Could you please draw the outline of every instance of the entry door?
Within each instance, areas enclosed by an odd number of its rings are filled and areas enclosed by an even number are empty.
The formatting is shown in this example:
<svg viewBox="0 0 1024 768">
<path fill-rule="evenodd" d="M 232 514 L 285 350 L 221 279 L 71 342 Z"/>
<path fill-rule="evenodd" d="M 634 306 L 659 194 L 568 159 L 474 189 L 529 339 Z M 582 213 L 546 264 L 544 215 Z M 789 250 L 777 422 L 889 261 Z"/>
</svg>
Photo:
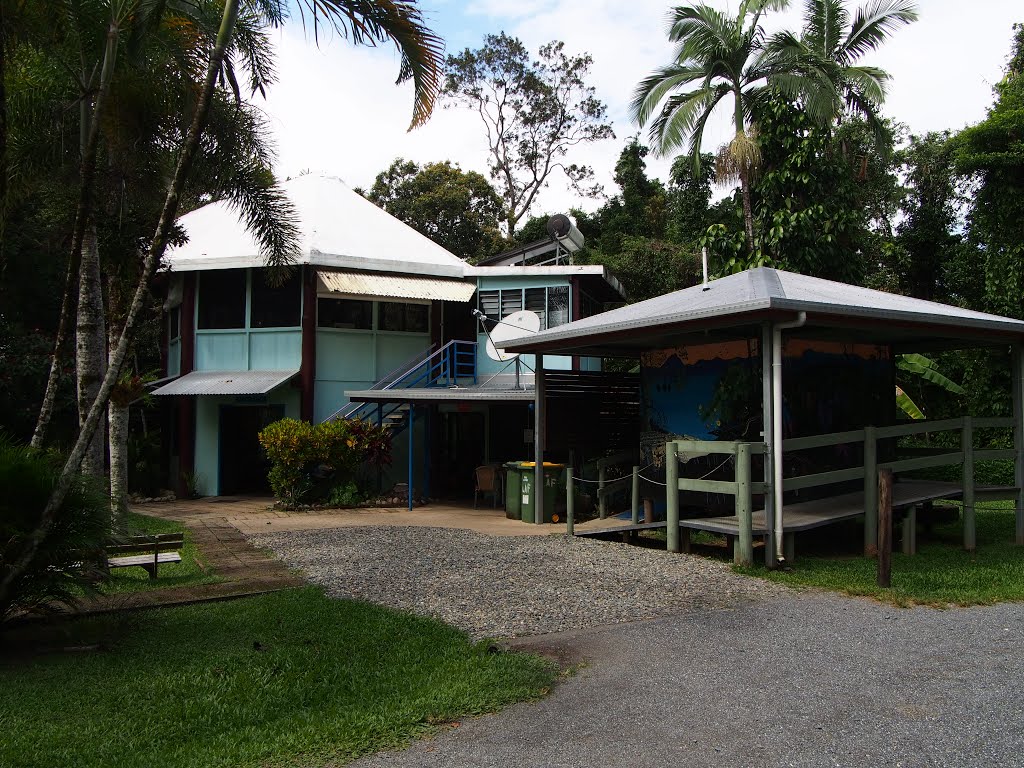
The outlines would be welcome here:
<svg viewBox="0 0 1024 768">
<path fill-rule="evenodd" d="M 258 441 L 259 432 L 269 424 L 284 417 L 284 405 L 240 405 L 236 406 L 222 406 L 220 410 L 219 439 L 220 469 L 218 495 L 230 495 L 269 492 L 267 475 L 271 467 Z"/>
<path fill-rule="evenodd" d="M 483 413 L 476 412 L 444 413 L 444 439 L 441 471 L 437 475 L 446 483 L 443 492 L 448 496 L 464 497 L 472 495 L 474 484 L 474 469 L 484 463 L 485 451 L 485 422 Z"/>
</svg>

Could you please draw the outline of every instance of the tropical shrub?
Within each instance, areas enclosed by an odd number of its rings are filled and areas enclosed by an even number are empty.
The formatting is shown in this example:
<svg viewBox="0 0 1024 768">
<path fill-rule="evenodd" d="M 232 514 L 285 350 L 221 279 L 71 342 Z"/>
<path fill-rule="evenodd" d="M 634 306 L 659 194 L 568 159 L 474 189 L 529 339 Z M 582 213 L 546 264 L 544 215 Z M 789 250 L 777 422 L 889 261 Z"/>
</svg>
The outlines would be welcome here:
<svg viewBox="0 0 1024 768">
<path fill-rule="evenodd" d="M 260 442 L 272 465 L 268 478 L 274 495 L 285 504 L 292 505 L 302 502 L 312 490 L 315 478 L 329 478 L 334 486 L 354 481 L 359 468 L 364 465 L 379 467 L 390 464 L 391 434 L 382 427 L 356 420 L 343 420 L 324 422 L 316 425 L 293 419 L 283 419 L 267 426 L 260 434 Z"/>
<path fill-rule="evenodd" d="M 103 548 L 110 531 L 109 499 L 86 478 L 77 477 L 57 513 L 54 524 L 43 539 L 24 572 L 14 580 L 0 605 L 0 621 L 10 618 L 15 613 L 26 610 L 46 609 L 60 603 L 68 604 L 103 578 Z M 4 434 L 0 433 L 0 533 L 0 578 L 4 578 L 26 550 L 32 535 L 38 528 L 40 516 L 60 474 L 63 457 L 43 453 L 18 444 Z"/>
</svg>

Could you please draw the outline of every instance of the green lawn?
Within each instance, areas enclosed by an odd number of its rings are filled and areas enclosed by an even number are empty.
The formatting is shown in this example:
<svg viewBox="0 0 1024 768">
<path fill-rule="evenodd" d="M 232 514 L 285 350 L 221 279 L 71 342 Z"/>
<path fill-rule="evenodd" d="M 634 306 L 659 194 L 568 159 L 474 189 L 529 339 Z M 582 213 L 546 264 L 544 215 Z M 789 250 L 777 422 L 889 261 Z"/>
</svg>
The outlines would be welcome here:
<svg viewBox="0 0 1024 768">
<path fill-rule="evenodd" d="M 866 595 L 901 605 L 920 603 L 935 605 L 967 605 L 1024 600 L 1024 548 L 1014 545 L 1015 518 L 1013 502 L 987 502 L 977 507 L 977 550 L 972 556 L 961 548 L 962 535 L 960 521 L 937 526 L 930 538 L 918 537 L 918 553 L 913 556 L 893 553 L 891 588 L 881 589 L 875 585 L 877 561 L 865 557 L 805 554 L 801 547 L 801 538 L 797 537 L 797 559 L 790 571 L 769 571 L 763 568 L 739 569 L 743 572 L 794 586 L 806 586 L 834 590 L 854 595 Z"/>
<path fill-rule="evenodd" d="M 178 563 L 161 564 L 158 571 L 158 579 L 151 580 L 147 571 L 140 567 L 119 568 L 111 570 L 111 579 L 100 587 L 101 594 L 125 593 L 188 586 L 220 581 L 219 577 L 212 573 L 205 572 L 198 563 L 199 554 L 184 526 L 179 523 L 129 512 L 123 520 L 124 535 L 160 534 L 185 532 L 185 546 L 181 551 L 182 561 Z"/>
<path fill-rule="evenodd" d="M 100 650 L 56 653 L 27 659 L 8 652 L 0 664 L 0 765 L 97 767 L 112 768 L 319 765 L 401 745 L 447 722 L 544 695 L 557 673 L 549 662 L 530 655 L 488 652 L 486 643 L 472 645 L 462 633 L 444 624 L 367 604 L 327 599 L 317 588 L 303 588 L 254 598 L 75 620 L 73 643 L 100 644 Z"/>
</svg>

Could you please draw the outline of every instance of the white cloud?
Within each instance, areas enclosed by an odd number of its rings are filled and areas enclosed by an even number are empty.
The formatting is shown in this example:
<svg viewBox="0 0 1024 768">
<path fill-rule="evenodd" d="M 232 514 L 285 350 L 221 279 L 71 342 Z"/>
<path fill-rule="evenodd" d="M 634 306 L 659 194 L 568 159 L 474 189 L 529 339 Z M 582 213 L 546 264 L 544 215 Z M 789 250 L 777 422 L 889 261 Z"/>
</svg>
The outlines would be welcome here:
<svg viewBox="0 0 1024 768">
<path fill-rule="evenodd" d="M 356 186 L 366 186 L 399 155 L 420 162 L 451 160 L 466 168 L 486 172 L 486 144 L 479 118 L 467 111 L 438 109 L 426 126 L 406 134 L 412 110 L 412 86 L 394 86 L 399 64 L 392 48 L 355 48 L 343 40 L 331 40 L 318 49 L 296 23 L 277 38 L 280 81 L 271 91 L 265 107 L 278 139 L 281 175 L 293 175 L 305 169 L 329 172 Z M 521 38 L 531 50 L 553 39 L 563 40 L 570 53 L 590 52 L 594 61 L 590 81 L 607 105 L 618 139 L 582 148 L 571 160 L 591 164 L 611 194 L 613 166 L 626 138 L 640 130 L 628 120 L 628 105 L 635 85 L 654 68 L 668 61 L 672 51 L 665 38 L 665 21 L 670 2 L 659 0 L 525 0 L 512 4 L 497 0 L 480 0 L 467 4 L 436 0 L 424 7 L 429 23 L 449 37 L 450 49 L 478 45 L 484 33 L 504 30 Z M 894 78 L 885 112 L 916 131 L 957 129 L 981 119 L 992 100 L 991 85 L 999 79 L 1009 50 L 1012 22 L 1024 20 L 1018 0 L 977 0 L 969 9 L 955 0 L 921 0 L 921 21 L 898 32 L 885 48 L 864 61 L 888 69 Z M 553 212 L 575 206 L 594 208 L 595 202 L 579 200 L 557 179 L 541 197 L 534 212 Z M 728 118 L 709 126 L 706 148 L 713 149 L 729 137 Z M 771 27 L 799 25 L 799 13 L 793 9 L 770 20 Z M 650 172 L 664 178 L 670 161 L 651 159 Z"/>
</svg>

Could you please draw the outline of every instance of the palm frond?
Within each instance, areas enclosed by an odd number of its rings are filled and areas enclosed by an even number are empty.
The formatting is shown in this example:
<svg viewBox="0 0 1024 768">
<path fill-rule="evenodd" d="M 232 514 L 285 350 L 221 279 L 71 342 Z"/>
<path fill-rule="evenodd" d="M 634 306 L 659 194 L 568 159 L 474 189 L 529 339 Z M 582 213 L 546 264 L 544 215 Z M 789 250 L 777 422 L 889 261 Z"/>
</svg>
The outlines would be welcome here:
<svg viewBox="0 0 1024 768">
<path fill-rule="evenodd" d="M 688 138 L 700 140 L 694 130 L 698 124 L 703 127 L 710 113 L 728 90 L 720 88 L 703 88 L 676 95 L 667 100 L 662 110 L 651 126 L 649 133 L 653 149 L 657 155 L 668 155 L 685 145 Z"/>
<path fill-rule="evenodd" d="M 699 79 L 706 79 L 708 72 L 700 67 L 688 66 L 673 63 L 657 70 L 642 81 L 637 87 L 630 105 L 630 112 L 632 119 L 641 125 L 646 124 L 652 114 L 664 98 L 672 91 Z"/>
<path fill-rule="evenodd" d="M 886 71 L 876 67 L 860 66 L 845 67 L 843 74 L 846 81 L 856 89 L 861 96 L 876 105 L 882 104 L 886 96 L 888 83 L 891 77 Z"/>
<path fill-rule="evenodd" d="M 307 13 L 311 16 L 314 36 L 318 37 L 319 26 L 326 23 L 337 33 L 357 45 L 373 46 L 388 41 L 393 43 L 401 58 L 397 84 L 412 80 L 414 87 L 414 107 L 410 130 L 421 125 L 429 118 L 441 89 L 443 79 L 444 41 L 426 26 L 421 13 L 414 0 L 299 0 L 298 5 L 304 21 Z"/>
<path fill-rule="evenodd" d="M 808 47 L 825 56 L 830 56 L 839 49 L 842 39 L 843 31 L 849 21 L 849 15 L 841 0 L 805 0 L 805 25 L 802 36 Z"/>
<path fill-rule="evenodd" d="M 901 370 L 918 375 L 931 383 L 956 394 L 965 394 L 964 388 L 944 375 L 939 371 L 935 361 L 920 354 L 913 353 L 901 355 L 897 358 L 896 365 Z"/>
<path fill-rule="evenodd" d="M 925 414 L 921 410 L 903 389 L 898 386 L 895 388 L 896 396 L 896 404 L 909 418 L 916 420 L 921 420 L 925 418 Z"/>
<path fill-rule="evenodd" d="M 847 38 L 841 47 L 841 52 L 846 58 L 845 63 L 852 63 L 868 52 L 877 48 L 894 32 L 900 27 L 913 22 L 918 18 L 916 3 L 912 0 L 873 0 L 865 6 L 857 10 Z"/>
</svg>

